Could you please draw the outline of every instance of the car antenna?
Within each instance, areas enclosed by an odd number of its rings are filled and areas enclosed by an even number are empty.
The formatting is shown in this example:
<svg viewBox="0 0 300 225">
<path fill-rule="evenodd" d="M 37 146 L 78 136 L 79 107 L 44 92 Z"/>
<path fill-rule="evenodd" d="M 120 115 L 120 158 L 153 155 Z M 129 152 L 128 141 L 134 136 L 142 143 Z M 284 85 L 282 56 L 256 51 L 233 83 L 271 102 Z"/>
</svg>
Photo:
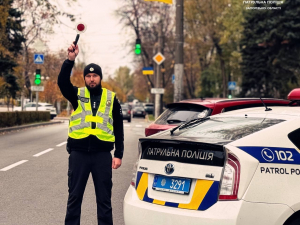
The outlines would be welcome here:
<svg viewBox="0 0 300 225">
<path fill-rule="evenodd" d="M 265 111 L 271 111 L 272 109 L 267 107 L 265 103 L 264 102 L 260 96 L 260 99 L 265 107 L 266 108 Z"/>
</svg>

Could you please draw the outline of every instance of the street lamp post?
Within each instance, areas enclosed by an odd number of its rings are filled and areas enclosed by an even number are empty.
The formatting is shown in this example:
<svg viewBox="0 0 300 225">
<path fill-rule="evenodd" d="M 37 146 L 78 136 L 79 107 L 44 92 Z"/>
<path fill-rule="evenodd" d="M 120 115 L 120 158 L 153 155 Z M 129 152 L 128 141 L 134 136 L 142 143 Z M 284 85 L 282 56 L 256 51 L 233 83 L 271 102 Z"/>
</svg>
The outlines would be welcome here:
<svg viewBox="0 0 300 225">
<path fill-rule="evenodd" d="M 184 44 L 183 35 L 183 11 L 184 5 L 183 0 L 176 0 L 176 40 L 175 59 L 175 63 L 174 72 L 175 76 L 174 89 L 174 102 L 178 102 L 182 99 L 182 95 L 183 87 L 182 87 L 184 67 L 183 62 L 183 42 Z"/>
</svg>

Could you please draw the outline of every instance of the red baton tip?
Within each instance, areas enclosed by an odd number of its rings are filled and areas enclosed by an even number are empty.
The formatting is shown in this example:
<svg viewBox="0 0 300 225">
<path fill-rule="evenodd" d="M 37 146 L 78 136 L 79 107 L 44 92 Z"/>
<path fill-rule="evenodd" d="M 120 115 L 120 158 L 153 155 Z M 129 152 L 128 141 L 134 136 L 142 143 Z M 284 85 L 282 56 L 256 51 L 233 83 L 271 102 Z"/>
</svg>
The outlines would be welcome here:
<svg viewBox="0 0 300 225">
<path fill-rule="evenodd" d="M 78 24 L 77 26 L 77 30 L 81 32 L 82 31 L 85 29 L 85 25 L 83 24 Z"/>
</svg>

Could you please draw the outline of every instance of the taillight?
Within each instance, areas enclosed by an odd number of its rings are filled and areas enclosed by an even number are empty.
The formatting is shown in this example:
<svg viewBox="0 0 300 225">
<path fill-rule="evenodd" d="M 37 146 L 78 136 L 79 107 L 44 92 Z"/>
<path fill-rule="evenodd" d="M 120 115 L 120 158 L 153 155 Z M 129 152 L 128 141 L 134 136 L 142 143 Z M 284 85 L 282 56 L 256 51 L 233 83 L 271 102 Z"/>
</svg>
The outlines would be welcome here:
<svg viewBox="0 0 300 225">
<path fill-rule="evenodd" d="M 132 111 L 128 110 L 128 114 L 132 113 L 130 112 Z"/>
<path fill-rule="evenodd" d="M 224 171 L 219 198 L 219 200 L 237 200 L 238 191 L 240 178 L 240 164 L 237 158 L 231 153 L 227 150 L 228 154 L 228 156 Z"/>
<path fill-rule="evenodd" d="M 135 188 L 136 188 L 136 180 L 137 170 L 139 162 L 140 157 L 141 159 L 142 149 L 141 144 L 139 141 L 138 148 L 138 158 L 135 164 L 134 163 L 133 172 L 133 176 L 131 181 L 131 185 Z"/>
</svg>

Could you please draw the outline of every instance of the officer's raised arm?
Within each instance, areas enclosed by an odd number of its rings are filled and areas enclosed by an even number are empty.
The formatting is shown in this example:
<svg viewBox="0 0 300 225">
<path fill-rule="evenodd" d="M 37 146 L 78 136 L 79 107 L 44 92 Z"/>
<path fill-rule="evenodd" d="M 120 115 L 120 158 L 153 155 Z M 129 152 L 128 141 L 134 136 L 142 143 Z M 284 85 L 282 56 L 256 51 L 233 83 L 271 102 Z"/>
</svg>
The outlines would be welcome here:
<svg viewBox="0 0 300 225">
<path fill-rule="evenodd" d="M 77 100 L 77 88 L 73 86 L 70 80 L 71 72 L 74 65 L 74 62 L 76 58 L 79 53 L 79 49 L 78 45 L 71 44 L 67 50 L 67 57 L 69 58 L 64 61 L 59 74 L 57 82 L 62 94 L 72 105 L 74 110 L 76 109 L 78 105 Z"/>
</svg>

